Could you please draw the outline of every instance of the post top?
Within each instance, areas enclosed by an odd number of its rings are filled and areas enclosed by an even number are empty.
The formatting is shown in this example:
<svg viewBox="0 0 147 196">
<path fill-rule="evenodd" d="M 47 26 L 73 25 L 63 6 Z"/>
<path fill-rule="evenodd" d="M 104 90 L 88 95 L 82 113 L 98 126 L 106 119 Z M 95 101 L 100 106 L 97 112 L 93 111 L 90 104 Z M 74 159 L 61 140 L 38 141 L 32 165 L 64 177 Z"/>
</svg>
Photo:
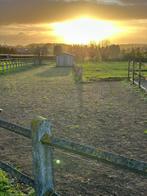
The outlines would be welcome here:
<svg viewBox="0 0 147 196">
<path fill-rule="evenodd" d="M 41 116 L 37 116 L 37 117 L 33 119 L 31 123 L 31 128 L 32 126 L 33 130 L 38 127 L 44 122 L 48 120 L 47 119 Z"/>
</svg>

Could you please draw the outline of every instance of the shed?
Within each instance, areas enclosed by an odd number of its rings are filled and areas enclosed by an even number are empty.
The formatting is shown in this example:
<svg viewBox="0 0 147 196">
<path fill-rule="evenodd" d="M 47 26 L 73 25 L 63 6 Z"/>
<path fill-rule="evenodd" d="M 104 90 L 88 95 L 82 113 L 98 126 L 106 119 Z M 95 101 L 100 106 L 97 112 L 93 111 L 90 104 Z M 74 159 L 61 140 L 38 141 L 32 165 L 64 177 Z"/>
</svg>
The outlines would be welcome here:
<svg viewBox="0 0 147 196">
<path fill-rule="evenodd" d="M 74 55 L 67 53 L 62 53 L 56 56 L 56 65 L 59 66 L 64 67 L 64 66 L 68 67 L 72 67 L 74 64 Z"/>
</svg>

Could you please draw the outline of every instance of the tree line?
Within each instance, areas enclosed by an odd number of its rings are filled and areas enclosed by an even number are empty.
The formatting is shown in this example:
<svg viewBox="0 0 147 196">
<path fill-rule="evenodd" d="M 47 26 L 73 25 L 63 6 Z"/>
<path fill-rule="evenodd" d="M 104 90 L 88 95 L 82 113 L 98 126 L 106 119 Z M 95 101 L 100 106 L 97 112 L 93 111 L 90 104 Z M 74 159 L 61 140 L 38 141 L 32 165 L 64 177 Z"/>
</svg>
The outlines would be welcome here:
<svg viewBox="0 0 147 196">
<path fill-rule="evenodd" d="M 70 53 L 74 55 L 76 57 L 77 61 L 102 61 L 121 60 L 131 60 L 135 59 L 140 60 L 138 59 L 146 60 L 147 62 L 147 46 L 145 47 L 131 47 L 124 49 L 122 49 L 120 45 L 116 44 L 111 44 L 107 41 L 103 41 L 102 43 L 98 44 L 94 43 L 94 42 L 88 45 L 77 45 L 79 44 L 73 45 L 66 45 L 58 44 L 54 46 L 53 54 L 56 55 L 58 55 L 64 52 Z"/>
<path fill-rule="evenodd" d="M 0 45 L 0 54 L 33 54 L 38 56 L 47 55 L 56 55 L 60 54 L 64 52 L 73 54 L 76 57 L 77 61 L 104 61 L 117 60 L 121 60 L 140 59 L 146 59 L 147 61 L 147 47 L 142 48 L 140 47 L 135 47 L 122 49 L 120 45 L 116 44 L 111 44 L 107 41 L 104 41 L 98 44 L 94 42 L 91 43 L 87 45 L 73 44 L 75 45 L 59 44 L 53 44 L 49 43 L 45 44 L 32 44 L 25 46 L 15 46 L 15 47 L 4 45 Z"/>
<path fill-rule="evenodd" d="M 0 54 L 16 54 L 17 53 L 14 47 L 9 46 L 5 45 L 0 45 Z"/>
</svg>

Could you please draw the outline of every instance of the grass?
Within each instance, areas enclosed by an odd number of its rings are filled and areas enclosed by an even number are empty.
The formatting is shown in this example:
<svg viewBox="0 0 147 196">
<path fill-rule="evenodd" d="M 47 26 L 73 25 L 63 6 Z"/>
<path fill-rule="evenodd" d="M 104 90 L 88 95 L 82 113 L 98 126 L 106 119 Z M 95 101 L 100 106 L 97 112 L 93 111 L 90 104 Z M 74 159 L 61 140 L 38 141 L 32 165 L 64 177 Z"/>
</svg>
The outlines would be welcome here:
<svg viewBox="0 0 147 196">
<path fill-rule="evenodd" d="M 127 74 L 128 64 L 127 62 L 87 62 L 82 64 L 83 70 L 84 71 L 83 78 L 84 81 L 91 81 L 101 79 L 114 79 L 116 80 L 123 79 L 127 78 Z"/>
<path fill-rule="evenodd" d="M 12 184 L 11 180 L 9 179 L 7 175 L 4 171 L 0 170 L 0 195 L 3 196 L 9 196 L 13 195 L 18 196 L 24 196 L 24 195 L 19 189 L 17 184 L 17 186 Z"/>
<path fill-rule="evenodd" d="M 16 183 L 15 179 L 10 178 L 7 174 L 7 173 L 1 170 L 0 171 L 0 196 L 25 196 L 26 194 L 25 194 L 21 191 L 22 187 L 23 186 L 19 184 L 17 183 Z M 32 196 L 36 195 L 34 193 L 34 191 L 31 187 L 27 187 L 27 191 L 27 195 L 31 196 Z M 23 188 L 24 190 L 24 187 Z"/>
</svg>

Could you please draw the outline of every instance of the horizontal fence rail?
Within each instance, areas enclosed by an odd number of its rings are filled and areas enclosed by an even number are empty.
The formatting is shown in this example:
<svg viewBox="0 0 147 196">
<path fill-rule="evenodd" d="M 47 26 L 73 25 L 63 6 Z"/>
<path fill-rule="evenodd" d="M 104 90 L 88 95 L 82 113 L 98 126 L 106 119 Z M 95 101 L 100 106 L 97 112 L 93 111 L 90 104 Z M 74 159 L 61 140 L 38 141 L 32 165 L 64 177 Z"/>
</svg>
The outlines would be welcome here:
<svg viewBox="0 0 147 196">
<path fill-rule="evenodd" d="M 8 122 L 4 120 L 0 119 L 0 127 L 8 130 L 15 133 L 31 139 L 31 129 L 25 128 L 12 123 Z"/>
<path fill-rule="evenodd" d="M 1 161 L 0 162 L 0 168 L 6 172 L 7 172 L 13 177 L 18 179 L 16 180 L 18 180 L 23 183 L 25 184 L 29 184 L 27 185 L 34 187 L 34 180 L 30 178 L 30 177 L 25 174 L 22 173 L 10 165 Z"/>
<path fill-rule="evenodd" d="M 6 55 L 1 55 L 0 58 L 0 74 L 4 74 L 9 72 L 13 72 L 19 68 L 40 65 L 44 65 L 49 63 L 50 62 L 55 60 L 55 56 L 45 56 L 29 55 L 10 55 L 10 56 L 8 55 L 4 56 Z"/>
<path fill-rule="evenodd" d="M 36 193 L 37 196 L 42 196 L 45 194 L 49 194 L 58 195 L 54 190 L 54 183 L 53 160 L 52 156 L 53 150 L 55 148 L 66 151 L 66 152 L 75 154 L 83 156 L 83 157 L 105 162 L 111 164 L 126 168 L 133 171 L 138 172 L 146 176 L 147 176 L 147 164 L 146 162 L 128 158 L 117 154 L 105 151 L 95 148 L 91 146 L 79 144 L 68 140 L 57 138 L 52 138 L 51 127 L 49 121 L 41 117 L 36 118 L 38 119 L 33 120 L 30 129 L 22 127 L 12 123 L 0 119 L 0 127 L 6 129 L 15 133 L 23 136 L 27 138 L 32 139 L 33 154 L 34 180 L 31 179 L 27 176 L 19 172 L 15 169 L 8 165 L 0 161 L 0 167 L 6 171 L 10 172 L 14 176 L 15 172 L 17 177 L 18 175 L 18 179 L 21 179 L 27 183 L 35 187 Z"/>
<path fill-rule="evenodd" d="M 65 151 L 84 156 L 85 157 L 95 160 L 99 160 L 112 164 L 120 166 L 137 171 L 142 172 L 145 174 L 147 174 L 147 163 L 142 161 L 139 161 L 134 159 L 130 159 L 126 157 L 116 154 L 98 149 L 90 146 L 84 145 L 58 138 L 54 138 L 52 139 L 45 136 L 41 139 L 42 143 L 55 147 L 59 149 L 65 150 Z"/>
<path fill-rule="evenodd" d="M 26 66 L 35 65 L 36 63 L 36 59 L 34 58 L 8 58 L 8 59 L 6 58 L 4 59 L 0 59 L 0 73 L 5 74 L 3 73 L 7 73 L 7 72 L 16 70 L 17 68 Z"/>
<path fill-rule="evenodd" d="M 90 146 L 84 145 L 79 144 L 68 140 L 57 138 L 49 138 L 48 136 L 44 135 L 41 139 L 40 141 L 45 144 L 70 152 L 87 157 L 91 158 L 92 159 L 98 160 L 100 159 L 104 161 L 109 162 L 113 164 L 117 164 L 121 166 L 128 167 L 128 168 L 140 171 L 147 173 L 147 163 L 145 162 L 139 161 L 132 159 L 127 158 L 123 156 L 118 155 L 110 152 L 100 150 Z M 17 125 L 0 119 L 0 127 L 7 129 L 13 132 L 28 138 L 31 139 L 31 129 L 25 128 Z"/>
<path fill-rule="evenodd" d="M 1 161 L 0 162 L 0 168 L 11 175 L 12 177 L 17 179 L 18 180 L 22 183 L 26 184 L 34 188 L 35 188 L 35 183 L 33 179 L 28 176 L 29 175 L 24 174 L 16 169 L 10 165 Z M 50 188 L 49 191 L 51 196 L 59 196 L 59 193 L 58 195 L 55 191 L 54 193 L 54 190 Z"/>
</svg>

